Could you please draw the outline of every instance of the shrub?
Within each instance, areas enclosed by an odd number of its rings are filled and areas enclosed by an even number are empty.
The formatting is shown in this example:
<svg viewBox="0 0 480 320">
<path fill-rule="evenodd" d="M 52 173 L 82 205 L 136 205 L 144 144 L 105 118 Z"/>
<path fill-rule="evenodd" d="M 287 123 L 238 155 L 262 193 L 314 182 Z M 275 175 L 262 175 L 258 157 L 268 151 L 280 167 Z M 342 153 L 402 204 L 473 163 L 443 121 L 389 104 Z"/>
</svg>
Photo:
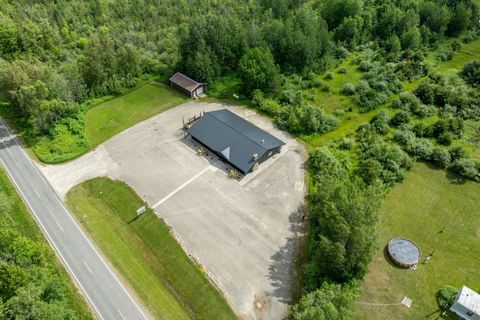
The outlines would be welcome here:
<svg viewBox="0 0 480 320">
<path fill-rule="evenodd" d="M 433 126 L 433 136 L 438 138 L 442 135 L 447 133 L 451 133 L 453 140 L 453 137 L 461 137 L 463 133 L 464 123 L 462 119 L 452 117 L 448 117 L 450 118 L 441 119 L 436 122 Z"/>
<path fill-rule="evenodd" d="M 480 179 L 479 164 L 473 160 L 464 158 L 463 159 L 459 159 L 454 161 L 450 166 L 449 169 L 453 172 L 458 174 L 469 179 L 477 181 L 480 181 Z"/>
<path fill-rule="evenodd" d="M 369 86 L 373 89 L 379 92 L 389 92 L 388 87 L 386 82 L 382 80 L 373 79 L 369 81 Z"/>
<path fill-rule="evenodd" d="M 331 88 L 329 85 L 326 84 L 324 85 L 320 88 L 321 91 L 326 92 L 330 92 Z"/>
<path fill-rule="evenodd" d="M 400 99 L 396 99 L 398 100 L 393 101 L 391 105 L 391 107 L 395 109 L 399 109 L 403 107 L 403 104 L 401 100 Z"/>
<path fill-rule="evenodd" d="M 475 60 L 469 62 L 465 64 L 462 73 L 463 77 L 467 83 L 468 83 L 473 86 L 480 86 L 480 60 Z"/>
<path fill-rule="evenodd" d="M 333 113 L 336 116 L 343 116 L 345 114 L 345 110 L 341 108 L 338 108 L 334 110 Z"/>
<path fill-rule="evenodd" d="M 457 147 L 452 147 L 449 149 L 450 157 L 451 155 L 451 160 L 454 161 L 465 158 L 467 157 L 467 153 L 465 149 L 464 148 L 460 146 L 455 146 Z"/>
<path fill-rule="evenodd" d="M 440 51 L 437 55 L 438 59 L 443 62 L 452 60 L 454 55 L 454 51 L 451 49 L 447 49 Z"/>
<path fill-rule="evenodd" d="M 445 132 L 438 136 L 436 140 L 440 144 L 447 146 L 451 145 L 454 139 L 454 135 L 453 134 L 449 132 Z"/>
<path fill-rule="evenodd" d="M 297 305 L 293 306 L 289 313 L 289 319 L 294 320 L 334 320 L 351 319 L 351 307 L 358 293 L 358 290 L 347 285 L 333 284 L 327 282 L 323 282 L 320 288 L 303 296 Z"/>
<path fill-rule="evenodd" d="M 433 135 L 433 130 L 432 126 L 426 125 L 424 123 L 420 122 L 418 123 L 417 123 L 413 126 L 412 130 L 418 138 L 419 137 L 432 137 Z"/>
<path fill-rule="evenodd" d="M 400 144 L 405 151 L 412 156 L 426 160 L 430 160 L 433 152 L 433 149 L 431 144 L 428 140 L 424 139 L 420 139 L 416 137 L 412 131 L 404 130 L 399 130 L 394 133 L 393 140 Z"/>
<path fill-rule="evenodd" d="M 373 68 L 373 64 L 371 62 L 367 61 L 361 61 L 359 65 L 359 70 L 363 72 L 367 72 L 371 70 Z"/>
<path fill-rule="evenodd" d="M 431 160 L 437 167 L 442 168 L 446 168 L 450 165 L 451 161 L 451 157 L 450 153 L 442 148 L 438 147 L 437 147 L 432 150 Z"/>
<path fill-rule="evenodd" d="M 302 96 L 301 91 L 297 90 L 286 90 L 282 91 L 279 98 L 279 102 L 282 104 L 292 104 L 296 105 L 301 103 L 302 99 Z"/>
<path fill-rule="evenodd" d="M 333 116 L 325 113 L 322 107 L 309 105 L 302 102 L 302 103 L 295 105 L 288 105 L 282 108 L 275 120 L 278 126 L 291 132 L 297 134 L 325 133 L 332 130 L 338 126 L 338 120 Z"/>
<path fill-rule="evenodd" d="M 421 118 L 423 118 L 431 116 L 435 113 L 436 108 L 433 106 L 429 106 L 422 104 L 420 104 L 411 111 L 413 114 Z"/>
<path fill-rule="evenodd" d="M 316 75 L 314 72 L 308 72 L 305 76 L 305 80 L 311 81 L 315 79 Z"/>
<path fill-rule="evenodd" d="M 325 75 L 324 79 L 325 78 L 327 80 L 332 80 L 334 77 L 333 73 L 329 72 Z"/>
<path fill-rule="evenodd" d="M 343 85 L 341 89 L 341 93 L 346 96 L 351 96 L 355 94 L 356 92 L 354 85 L 351 83 L 347 83 Z"/>
<path fill-rule="evenodd" d="M 313 101 L 315 98 L 315 94 L 312 92 L 305 92 L 303 95 L 303 96 L 306 100 Z"/>
<path fill-rule="evenodd" d="M 457 51 L 461 50 L 462 46 L 461 42 L 456 39 L 451 43 L 451 47 L 453 51 Z"/>
<path fill-rule="evenodd" d="M 445 310 L 450 308 L 454 302 L 457 294 L 458 293 L 458 289 L 448 285 L 446 285 L 438 291 L 437 296 L 436 294 L 437 302 L 438 306 L 442 309 L 446 309 Z"/>
<path fill-rule="evenodd" d="M 390 185 L 400 182 L 405 178 L 406 171 L 412 167 L 412 161 L 409 156 L 396 145 L 389 144 L 383 141 L 375 139 L 365 139 L 361 136 L 362 132 L 359 132 L 359 136 L 362 160 L 373 159 L 379 162 L 382 166 L 380 173 L 380 178 L 385 184 Z"/>
<path fill-rule="evenodd" d="M 406 150 L 410 148 L 415 142 L 416 141 L 416 137 L 412 131 L 406 130 L 398 130 L 394 133 L 393 138 L 393 140 L 399 144 Z"/>
<path fill-rule="evenodd" d="M 357 170 L 358 175 L 359 175 L 366 184 L 371 185 L 377 182 L 381 178 L 382 164 L 378 161 L 374 159 L 370 158 L 363 161 L 361 161 Z"/>
<path fill-rule="evenodd" d="M 348 138 L 344 138 L 338 143 L 338 147 L 342 150 L 351 150 L 353 146 L 354 143 L 352 139 Z"/>
<path fill-rule="evenodd" d="M 313 174 L 312 179 L 313 183 L 321 186 L 331 185 L 346 179 L 348 175 L 346 169 L 342 164 L 336 157 L 329 148 L 325 147 L 321 147 L 315 149 L 310 153 L 307 161 L 309 168 Z M 326 189 L 324 190 L 328 193 L 332 190 Z"/>
<path fill-rule="evenodd" d="M 317 88 L 321 87 L 323 83 L 322 82 L 320 79 L 316 79 L 315 81 L 314 79 L 312 86 L 313 84 L 313 87 Z"/>
<path fill-rule="evenodd" d="M 263 94 L 260 90 L 255 90 L 253 94 L 252 103 L 257 109 L 270 115 L 275 115 L 279 113 L 282 107 L 281 106 L 276 100 L 268 98 L 265 98 Z"/>
<path fill-rule="evenodd" d="M 389 116 L 387 111 L 383 110 L 376 115 L 371 119 L 370 123 L 375 132 L 382 135 L 387 133 L 389 129 Z"/>
<path fill-rule="evenodd" d="M 347 69 L 343 67 L 339 69 L 338 72 L 339 74 L 343 74 L 347 73 Z"/>
<path fill-rule="evenodd" d="M 302 81 L 300 87 L 303 89 L 309 89 L 313 87 L 313 85 L 312 81 L 306 79 Z"/>
<path fill-rule="evenodd" d="M 383 104 L 388 100 L 388 96 L 386 94 L 378 92 L 370 87 L 368 83 L 362 80 L 356 89 L 357 94 L 356 101 L 359 106 L 361 112 L 367 112 L 373 110 L 377 107 Z"/>
<path fill-rule="evenodd" d="M 340 59 L 344 59 L 349 55 L 349 51 L 344 47 L 342 46 L 340 46 L 335 48 L 335 52 L 334 53 L 336 58 Z"/>
<path fill-rule="evenodd" d="M 424 139 L 420 139 L 416 138 L 414 143 L 407 152 L 413 156 L 420 158 L 427 161 L 430 160 L 432 155 L 433 149 L 431 144 L 430 141 Z"/>
<path fill-rule="evenodd" d="M 390 121 L 390 124 L 395 127 L 399 127 L 399 126 L 410 122 L 410 116 L 408 112 L 402 110 L 400 111 L 399 111 L 394 115 Z"/>
</svg>

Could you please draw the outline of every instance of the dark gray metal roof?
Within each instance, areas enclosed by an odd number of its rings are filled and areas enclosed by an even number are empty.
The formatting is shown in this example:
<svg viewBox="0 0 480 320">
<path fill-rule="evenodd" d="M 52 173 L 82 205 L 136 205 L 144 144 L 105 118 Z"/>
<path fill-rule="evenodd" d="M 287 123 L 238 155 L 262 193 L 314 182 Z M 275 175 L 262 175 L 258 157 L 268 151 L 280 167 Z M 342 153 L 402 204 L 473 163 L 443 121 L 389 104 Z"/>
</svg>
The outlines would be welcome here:
<svg viewBox="0 0 480 320">
<path fill-rule="evenodd" d="M 285 144 L 285 143 L 275 137 L 252 124 L 228 110 L 223 109 L 215 111 L 208 112 L 200 119 L 193 124 L 187 131 L 190 135 L 213 151 L 222 156 L 229 162 L 243 173 L 249 172 L 255 163 L 270 150 L 277 148 Z M 253 159 L 253 154 L 257 154 L 257 160 Z"/>
</svg>

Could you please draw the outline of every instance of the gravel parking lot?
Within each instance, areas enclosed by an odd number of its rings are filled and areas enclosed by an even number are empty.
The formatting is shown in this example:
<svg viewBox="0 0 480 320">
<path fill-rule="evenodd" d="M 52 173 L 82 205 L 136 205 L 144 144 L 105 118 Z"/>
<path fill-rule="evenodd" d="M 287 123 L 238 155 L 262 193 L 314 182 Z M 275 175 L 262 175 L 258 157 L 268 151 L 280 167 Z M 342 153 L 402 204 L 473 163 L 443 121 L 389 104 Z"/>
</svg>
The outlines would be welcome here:
<svg viewBox="0 0 480 320">
<path fill-rule="evenodd" d="M 281 319 L 286 316 L 288 303 L 291 297 L 292 265 L 292 252 L 296 244 L 301 220 L 301 208 L 305 192 L 304 179 L 304 168 L 305 152 L 295 139 L 275 128 L 270 121 L 247 109 L 210 103 L 201 103 L 192 101 L 167 111 L 134 126 L 101 145 L 97 149 L 74 161 L 63 165 L 49 166 L 38 166 L 62 198 L 70 188 L 84 180 L 98 176 L 107 176 L 125 181 L 137 191 L 171 227 L 186 251 L 203 265 L 207 273 L 224 294 L 234 310 L 241 319 Z M 186 118 L 202 111 L 211 111 L 225 107 L 286 142 L 282 152 L 261 165 L 258 170 L 239 181 L 229 178 L 227 174 L 228 166 L 211 154 L 200 156 L 196 154 L 194 141 L 185 138 L 182 129 L 182 116 Z"/>
</svg>

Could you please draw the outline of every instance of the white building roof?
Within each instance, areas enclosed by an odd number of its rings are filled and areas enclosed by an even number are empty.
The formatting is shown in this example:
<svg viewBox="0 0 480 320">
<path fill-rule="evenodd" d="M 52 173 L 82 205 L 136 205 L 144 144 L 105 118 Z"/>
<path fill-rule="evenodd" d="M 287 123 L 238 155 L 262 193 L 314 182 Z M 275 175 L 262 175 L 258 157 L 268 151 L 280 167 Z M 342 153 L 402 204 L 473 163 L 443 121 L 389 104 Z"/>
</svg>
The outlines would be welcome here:
<svg viewBox="0 0 480 320">
<path fill-rule="evenodd" d="M 480 294 L 477 293 L 471 289 L 465 286 L 464 285 L 457 298 L 457 299 L 456 303 L 460 304 L 471 311 L 477 314 L 478 315 L 480 315 Z"/>
</svg>

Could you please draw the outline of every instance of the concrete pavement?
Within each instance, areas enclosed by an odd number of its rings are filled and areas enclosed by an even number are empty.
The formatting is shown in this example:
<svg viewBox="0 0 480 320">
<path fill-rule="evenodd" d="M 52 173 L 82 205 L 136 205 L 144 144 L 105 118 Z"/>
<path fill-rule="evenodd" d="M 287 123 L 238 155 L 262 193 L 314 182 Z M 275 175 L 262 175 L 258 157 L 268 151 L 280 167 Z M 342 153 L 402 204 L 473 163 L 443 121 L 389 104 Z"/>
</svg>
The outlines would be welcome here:
<svg viewBox="0 0 480 320">
<path fill-rule="evenodd" d="M 117 277 L 72 217 L 50 185 L 24 151 L 19 145 L 16 139 L 10 132 L 4 122 L 0 120 L 0 160 L 17 189 L 31 210 L 36 220 L 61 259 L 101 319 L 129 319 L 148 319 L 146 314 Z"/>
<path fill-rule="evenodd" d="M 74 186 L 88 179 L 98 176 L 104 176 L 124 181 L 142 197 L 169 226 L 184 250 L 203 266 L 207 274 L 223 293 L 237 315 L 243 320 L 278 320 L 286 317 L 291 296 L 292 285 L 295 281 L 292 259 L 299 239 L 303 236 L 301 231 L 303 202 L 305 193 L 304 174 L 305 151 L 295 138 L 283 131 L 277 129 L 271 121 L 246 108 L 218 104 L 189 101 L 135 125 L 102 144 L 91 152 L 73 161 L 59 165 L 37 165 L 62 198 Z M 197 155 L 194 141 L 185 138 L 182 129 L 182 117 L 187 118 L 204 111 L 211 111 L 226 108 L 276 136 L 286 143 L 281 152 L 260 165 L 258 170 L 237 181 L 227 177 L 229 165 L 222 162 L 214 154 Z"/>
</svg>

